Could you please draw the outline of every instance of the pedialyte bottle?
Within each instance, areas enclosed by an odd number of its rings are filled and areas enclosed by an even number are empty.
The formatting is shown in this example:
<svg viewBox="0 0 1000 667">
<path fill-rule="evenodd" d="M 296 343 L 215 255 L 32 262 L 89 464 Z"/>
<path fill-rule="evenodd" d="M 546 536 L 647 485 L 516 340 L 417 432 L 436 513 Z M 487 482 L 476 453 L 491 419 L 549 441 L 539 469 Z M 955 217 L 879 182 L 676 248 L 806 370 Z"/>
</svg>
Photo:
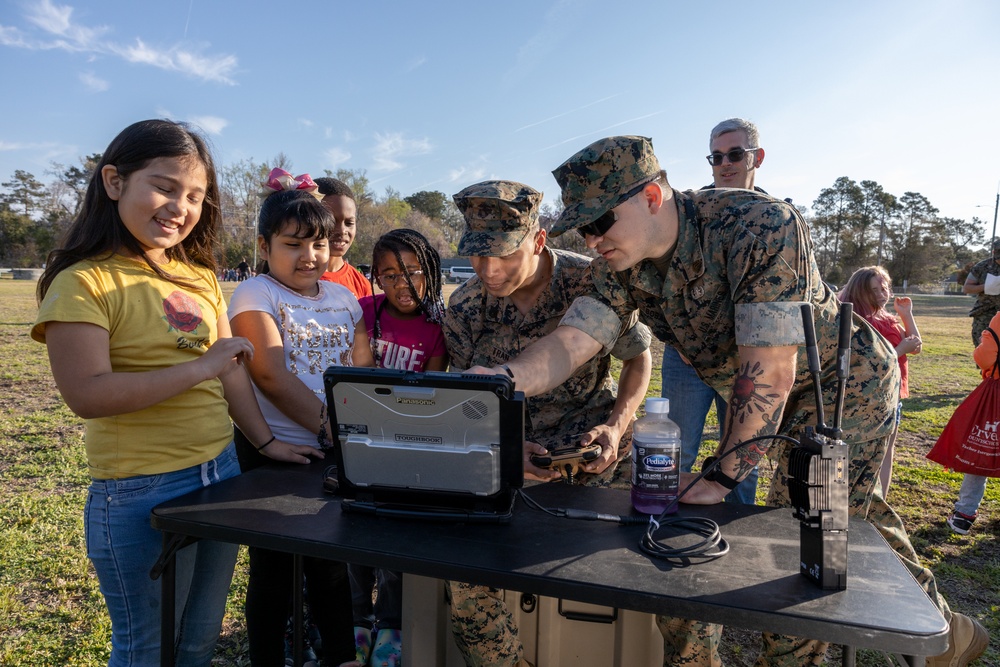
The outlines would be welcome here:
<svg viewBox="0 0 1000 667">
<path fill-rule="evenodd" d="M 670 512 L 675 512 L 679 486 L 679 473 L 681 444 L 679 426 L 669 418 L 669 398 L 647 398 L 645 402 L 645 416 L 636 420 L 633 427 L 633 459 L 631 483 L 631 503 L 636 510 L 646 514 L 659 515 L 669 506 L 674 505 Z"/>
</svg>

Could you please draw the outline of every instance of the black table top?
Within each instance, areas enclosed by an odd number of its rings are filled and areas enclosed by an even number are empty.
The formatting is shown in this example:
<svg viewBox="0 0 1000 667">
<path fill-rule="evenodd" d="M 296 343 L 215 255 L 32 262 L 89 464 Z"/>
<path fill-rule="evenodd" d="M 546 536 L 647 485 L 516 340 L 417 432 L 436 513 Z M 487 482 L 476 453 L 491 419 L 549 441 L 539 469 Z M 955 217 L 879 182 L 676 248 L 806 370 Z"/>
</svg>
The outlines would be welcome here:
<svg viewBox="0 0 1000 667">
<path fill-rule="evenodd" d="M 464 581 L 608 606 L 703 620 L 757 630 L 766 630 L 909 655 L 936 655 L 947 649 L 947 623 L 875 529 L 861 519 L 851 519 L 849 535 L 848 589 L 824 592 L 799 574 L 799 523 L 790 510 L 741 505 L 682 506 L 679 515 L 709 517 L 718 523 L 731 551 L 718 560 L 685 564 L 670 563 L 650 558 L 638 548 L 646 527 L 558 518 L 529 508 L 519 499 L 510 524 L 454 524 L 380 518 L 343 512 L 338 498 L 322 493 L 323 462 L 306 466 L 270 465 L 163 504 L 153 510 L 152 525 L 163 531 L 381 567 L 424 576 Z M 630 514 L 629 492 L 552 483 L 526 488 L 526 493 L 544 505 L 594 510 L 614 514 Z M 660 540 L 680 544 L 685 537 Z"/>
</svg>

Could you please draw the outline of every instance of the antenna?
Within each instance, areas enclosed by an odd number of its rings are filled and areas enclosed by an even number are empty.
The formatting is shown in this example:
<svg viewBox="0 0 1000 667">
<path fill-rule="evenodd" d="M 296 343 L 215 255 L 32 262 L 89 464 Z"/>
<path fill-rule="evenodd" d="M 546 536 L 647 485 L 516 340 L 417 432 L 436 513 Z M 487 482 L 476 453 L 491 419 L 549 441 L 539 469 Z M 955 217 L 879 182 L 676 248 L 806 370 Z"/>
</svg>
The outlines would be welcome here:
<svg viewBox="0 0 1000 667">
<path fill-rule="evenodd" d="M 811 303 L 803 303 L 800 308 L 802 316 L 808 367 L 810 373 L 813 379 L 817 417 L 817 431 L 821 432 L 826 431 L 821 381 L 821 369 L 816 340 Z"/>
<path fill-rule="evenodd" d="M 843 406 L 846 390 L 846 382 L 849 375 L 850 359 L 850 345 L 852 329 L 853 305 L 849 303 L 842 303 L 839 312 L 839 335 L 836 372 L 838 381 L 833 429 L 828 435 L 834 438 L 840 438 L 842 431 L 841 426 L 843 414 Z"/>
</svg>

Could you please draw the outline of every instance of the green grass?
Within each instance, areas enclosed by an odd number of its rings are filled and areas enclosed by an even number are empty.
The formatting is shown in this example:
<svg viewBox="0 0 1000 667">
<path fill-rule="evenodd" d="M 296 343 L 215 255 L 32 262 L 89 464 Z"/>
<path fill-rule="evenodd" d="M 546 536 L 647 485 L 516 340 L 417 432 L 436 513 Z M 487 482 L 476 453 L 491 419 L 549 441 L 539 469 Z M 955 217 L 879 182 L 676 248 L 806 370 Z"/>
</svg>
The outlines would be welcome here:
<svg viewBox="0 0 1000 667">
<path fill-rule="evenodd" d="M 42 665 L 98 666 L 107 663 L 110 627 L 94 573 L 84 553 L 82 516 L 87 480 L 81 421 L 62 404 L 51 379 L 44 347 L 30 340 L 27 334 L 35 315 L 34 282 L 0 281 L 0 458 L 0 631 L 0 665 L 15 667 Z M 997 542 L 1000 525 L 1000 482 L 991 482 L 973 532 L 965 538 L 952 535 L 943 522 L 957 494 L 961 477 L 923 458 L 954 409 L 980 379 L 971 359 L 967 297 L 915 296 L 913 309 L 925 340 L 923 354 L 911 359 L 911 398 L 904 401 L 904 419 L 897 448 L 895 475 L 889 498 L 908 526 L 914 545 L 937 576 L 940 587 L 953 608 L 980 619 L 994 637 L 1000 637 L 1000 552 Z M 231 590 L 226 621 L 214 664 L 229 666 L 248 665 L 242 608 L 247 566 L 244 549 Z M 726 665 L 752 665 L 758 648 L 754 634 L 729 629 Z M 868 667 L 887 664 L 878 653 L 862 651 L 857 664 Z M 659 366 L 662 347 L 654 349 L 654 376 L 649 395 L 659 395 Z M 994 645 L 977 664 L 1000 665 L 1000 652 Z M 708 441 L 717 428 L 713 413 L 706 428 L 705 451 L 716 444 Z M 761 498 L 769 472 L 763 470 Z"/>
</svg>

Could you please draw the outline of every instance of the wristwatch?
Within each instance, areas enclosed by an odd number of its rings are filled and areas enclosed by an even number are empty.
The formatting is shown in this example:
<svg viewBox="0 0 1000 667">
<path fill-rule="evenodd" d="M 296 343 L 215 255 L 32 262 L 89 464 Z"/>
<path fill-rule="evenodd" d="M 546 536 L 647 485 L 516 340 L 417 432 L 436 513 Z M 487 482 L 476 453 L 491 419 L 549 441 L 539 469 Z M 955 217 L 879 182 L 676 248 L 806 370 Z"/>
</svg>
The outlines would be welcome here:
<svg viewBox="0 0 1000 667">
<path fill-rule="evenodd" d="M 720 484 L 726 488 L 731 490 L 740 484 L 740 481 L 734 479 L 723 473 L 719 467 L 711 468 L 718 458 L 713 456 L 706 458 L 702 466 L 702 471 L 712 468 L 707 474 L 703 474 L 703 479 L 715 482 Z"/>
</svg>

